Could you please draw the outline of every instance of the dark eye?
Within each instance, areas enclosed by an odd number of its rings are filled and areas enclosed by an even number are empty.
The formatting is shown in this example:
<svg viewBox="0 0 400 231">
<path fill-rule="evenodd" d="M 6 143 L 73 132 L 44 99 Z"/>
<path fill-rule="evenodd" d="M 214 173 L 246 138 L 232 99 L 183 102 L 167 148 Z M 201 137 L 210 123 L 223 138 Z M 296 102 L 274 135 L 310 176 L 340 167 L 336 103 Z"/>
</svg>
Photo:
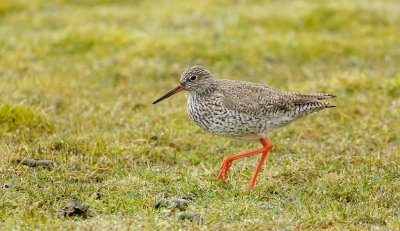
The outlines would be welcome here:
<svg viewBox="0 0 400 231">
<path fill-rule="evenodd" d="M 190 80 L 193 81 L 197 79 L 197 75 L 194 75 L 190 77 Z"/>
</svg>

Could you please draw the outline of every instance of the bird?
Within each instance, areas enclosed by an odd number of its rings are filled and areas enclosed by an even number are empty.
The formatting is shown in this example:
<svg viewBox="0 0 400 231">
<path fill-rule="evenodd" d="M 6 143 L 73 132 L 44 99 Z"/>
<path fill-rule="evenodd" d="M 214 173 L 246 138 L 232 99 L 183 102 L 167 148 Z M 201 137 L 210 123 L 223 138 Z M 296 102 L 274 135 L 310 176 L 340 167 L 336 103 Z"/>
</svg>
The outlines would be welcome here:
<svg viewBox="0 0 400 231">
<path fill-rule="evenodd" d="M 155 104 L 181 91 L 187 91 L 189 95 L 187 103 L 187 111 L 191 119 L 199 126 L 206 131 L 222 136 L 243 140 L 258 140 L 262 143 L 262 148 L 223 158 L 217 178 L 224 182 L 227 178 L 229 169 L 234 161 L 246 157 L 261 154 L 260 158 L 247 188 L 254 189 L 257 177 L 268 153 L 274 147 L 267 136 L 274 130 L 289 124 L 308 114 L 319 111 L 323 109 L 335 107 L 335 105 L 322 100 L 335 97 L 335 94 L 325 93 L 310 93 L 282 91 L 265 85 L 252 82 L 234 80 L 216 79 L 212 73 L 204 66 L 196 65 L 185 70 L 180 77 L 179 85 L 169 91 L 153 102 Z"/>
</svg>

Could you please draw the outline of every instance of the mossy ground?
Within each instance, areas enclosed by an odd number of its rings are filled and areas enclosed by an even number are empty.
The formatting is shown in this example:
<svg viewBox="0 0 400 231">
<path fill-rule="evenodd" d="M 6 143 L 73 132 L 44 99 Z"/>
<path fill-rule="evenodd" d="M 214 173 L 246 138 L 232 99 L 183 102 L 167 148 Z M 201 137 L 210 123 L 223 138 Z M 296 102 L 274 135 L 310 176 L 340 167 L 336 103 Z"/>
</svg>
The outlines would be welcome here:
<svg viewBox="0 0 400 231">
<path fill-rule="evenodd" d="M 1 229 L 167 229 L 318 229 L 322 228 L 339 229 L 398 229 L 400 225 L 400 71 L 400 5 L 398 1 L 222 1 L 71 1 L 0 1 L 0 172 L 0 185 L 12 181 L 14 186 L 0 190 L 0 221 Z M 185 111 L 185 94 L 175 96 L 155 106 L 151 102 L 178 82 L 180 71 L 193 64 L 204 64 L 220 78 L 246 80 L 266 84 L 283 90 L 336 93 L 338 97 L 332 100 L 338 107 L 312 115 L 271 134 L 270 138 L 275 145 L 260 175 L 254 192 L 245 189 L 256 163 L 256 157 L 235 162 L 226 184 L 215 180 L 222 157 L 258 147 L 258 142 L 243 142 L 215 136 L 203 131 L 191 122 Z M 159 209 L 154 208 L 155 196 L 162 191 L 175 197 L 190 195 L 194 198 L 188 209 L 203 215 L 202 224 L 178 220 L 176 216 L 164 218 Z M 57 212 L 72 198 L 77 198 L 91 206 L 89 218 L 57 218 Z M 12 160 L 24 158 L 51 159 L 56 165 L 54 169 L 32 168 L 16 164 Z"/>
</svg>

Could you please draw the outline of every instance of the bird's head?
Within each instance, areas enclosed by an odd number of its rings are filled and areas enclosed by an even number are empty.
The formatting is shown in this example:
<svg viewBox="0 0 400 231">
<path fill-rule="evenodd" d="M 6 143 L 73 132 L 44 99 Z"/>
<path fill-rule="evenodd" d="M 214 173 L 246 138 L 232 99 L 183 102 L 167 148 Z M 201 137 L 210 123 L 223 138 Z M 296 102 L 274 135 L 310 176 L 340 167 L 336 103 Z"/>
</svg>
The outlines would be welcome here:
<svg viewBox="0 0 400 231">
<path fill-rule="evenodd" d="M 199 93 L 207 91 L 212 85 L 214 80 L 212 75 L 210 71 L 206 68 L 202 66 L 193 66 L 185 70 L 181 75 L 180 84 L 152 103 L 155 104 L 183 90 L 185 90 L 191 93 Z"/>
<path fill-rule="evenodd" d="M 210 71 L 206 68 L 202 66 L 193 66 L 182 73 L 180 80 L 180 84 L 189 92 L 201 92 L 205 90 L 209 84 L 213 81 L 213 77 Z"/>
</svg>

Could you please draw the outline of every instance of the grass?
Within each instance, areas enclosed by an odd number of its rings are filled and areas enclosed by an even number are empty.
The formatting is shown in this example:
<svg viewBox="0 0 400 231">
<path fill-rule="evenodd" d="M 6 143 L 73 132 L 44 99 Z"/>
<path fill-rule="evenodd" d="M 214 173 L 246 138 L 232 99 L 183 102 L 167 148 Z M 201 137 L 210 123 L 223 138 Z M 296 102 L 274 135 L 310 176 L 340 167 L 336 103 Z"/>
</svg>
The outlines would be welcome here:
<svg viewBox="0 0 400 231">
<path fill-rule="evenodd" d="M 13 181 L 13 187 L 0 189 L 0 224 L 3 230 L 36 229 L 186 229 L 235 230 L 250 229 L 400 229 L 400 122 L 400 73 L 398 67 L 400 60 L 400 4 L 396 1 L 257 1 L 252 3 L 244 1 L 69 1 L 0 1 L 0 172 L 0 185 Z M 154 107 L 151 102 L 177 83 L 181 70 L 193 64 L 204 64 L 220 78 L 239 79 L 267 84 L 283 90 L 336 93 L 338 97 L 333 101 L 338 107 L 312 115 L 271 134 L 270 138 L 275 145 L 260 175 L 254 193 L 245 189 L 257 160 L 252 158 L 235 162 L 227 183 L 223 184 L 215 179 L 220 163 L 225 156 L 258 147 L 258 143 L 231 140 L 206 133 L 191 122 L 185 111 L 186 94 L 177 95 Z M 162 210 L 154 208 L 155 196 L 161 192 L 168 192 L 171 198 L 190 195 L 194 198 L 188 209 L 204 216 L 202 223 L 178 220 L 177 215 L 163 217 Z M 57 212 L 72 198 L 77 198 L 90 206 L 90 217 L 57 218 Z M 29 168 L 13 161 L 24 157 L 54 160 L 55 169 Z"/>
</svg>

